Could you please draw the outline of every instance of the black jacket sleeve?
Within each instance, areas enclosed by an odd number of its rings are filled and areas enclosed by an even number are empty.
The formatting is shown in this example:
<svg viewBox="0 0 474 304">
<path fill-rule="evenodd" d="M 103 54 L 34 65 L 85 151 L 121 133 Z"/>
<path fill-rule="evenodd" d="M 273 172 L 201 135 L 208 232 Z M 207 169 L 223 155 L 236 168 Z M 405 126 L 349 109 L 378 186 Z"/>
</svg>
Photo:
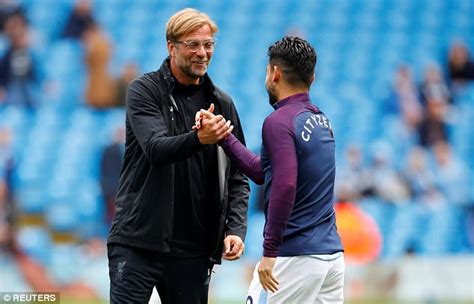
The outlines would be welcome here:
<svg viewBox="0 0 474 304">
<path fill-rule="evenodd" d="M 129 84 L 127 91 L 126 103 L 127 117 L 137 140 L 149 161 L 156 164 L 170 164 L 186 158 L 196 152 L 202 147 L 197 136 L 197 132 L 191 131 L 187 133 L 174 136 L 169 136 L 168 131 L 163 115 L 157 103 L 152 96 L 151 92 L 141 80 L 135 80 Z"/>
<path fill-rule="evenodd" d="M 249 186 L 248 179 L 237 166 L 237 164 L 231 163 L 230 170 L 230 175 L 228 181 L 228 208 L 225 231 L 226 235 L 238 235 L 243 241 L 245 238 L 247 227 L 247 213 L 250 190 Z M 245 146 L 245 140 L 239 118 L 236 110 L 233 104 L 231 104 L 230 111 L 230 118 L 234 127 L 234 134 Z"/>
</svg>

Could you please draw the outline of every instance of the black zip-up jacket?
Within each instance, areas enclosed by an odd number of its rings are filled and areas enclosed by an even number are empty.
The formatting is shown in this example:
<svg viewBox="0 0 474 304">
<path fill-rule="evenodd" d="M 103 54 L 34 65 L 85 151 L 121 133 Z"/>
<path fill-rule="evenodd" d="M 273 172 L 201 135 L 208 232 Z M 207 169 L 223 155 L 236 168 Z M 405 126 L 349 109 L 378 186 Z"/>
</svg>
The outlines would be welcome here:
<svg viewBox="0 0 474 304">
<path fill-rule="evenodd" d="M 169 59 L 166 59 L 158 71 L 148 73 L 130 83 L 127 91 L 126 114 L 126 136 L 125 155 L 116 197 L 115 212 L 107 243 L 115 243 L 167 253 L 168 252 L 173 229 L 173 204 L 174 191 L 180 191 L 180 187 L 174 183 L 174 163 L 187 158 L 202 149 L 195 130 L 184 134 L 177 134 L 174 116 L 177 110 L 172 94 L 175 81 L 170 72 Z M 236 235 L 245 240 L 249 191 L 248 180 L 236 166 L 232 164 L 219 146 L 217 159 L 219 175 L 219 187 L 220 201 L 212 205 L 217 206 L 216 230 L 212 236 L 214 249 L 209 257 L 211 264 L 221 263 L 223 240 L 225 235 Z M 206 82 L 216 108 L 214 113 L 220 113 L 234 125 L 233 134 L 243 143 L 244 138 L 238 115 L 231 98 L 213 84 L 206 73 Z"/>
</svg>

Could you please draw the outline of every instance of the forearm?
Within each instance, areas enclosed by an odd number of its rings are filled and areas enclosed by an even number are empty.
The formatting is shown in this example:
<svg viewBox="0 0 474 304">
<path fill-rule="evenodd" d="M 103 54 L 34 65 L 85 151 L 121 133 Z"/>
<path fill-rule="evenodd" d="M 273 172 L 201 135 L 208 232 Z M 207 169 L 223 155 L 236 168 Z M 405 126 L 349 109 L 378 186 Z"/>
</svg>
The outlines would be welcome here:
<svg viewBox="0 0 474 304">
<path fill-rule="evenodd" d="M 278 253 L 278 249 L 282 241 L 285 230 L 293 208 L 296 192 L 295 186 L 290 184 L 273 183 L 267 213 L 267 219 L 264 236 L 264 242 L 263 246 L 264 250 L 263 255 L 267 257 L 276 257 Z"/>
<path fill-rule="evenodd" d="M 226 138 L 219 143 L 225 151 L 228 156 L 235 162 L 245 175 L 246 175 L 253 181 L 257 184 L 261 185 L 264 181 L 263 172 L 261 165 L 260 156 L 253 153 L 248 149 L 232 134 Z"/>
<path fill-rule="evenodd" d="M 202 147 L 196 131 L 192 131 L 182 134 L 175 135 L 171 130 L 170 123 L 171 118 L 168 111 L 162 111 L 162 104 L 167 102 L 165 98 L 161 99 L 154 95 L 149 87 L 151 83 L 138 79 L 131 82 L 128 87 L 126 100 L 127 130 L 127 144 L 138 143 L 148 160 L 152 163 L 161 165 L 164 164 L 170 164 L 187 158 L 193 154 L 199 151 Z M 129 135 L 129 130 L 133 133 Z"/>
<path fill-rule="evenodd" d="M 158 164 L 170 164 L 187 158 L 200 150 L 202 146 L 197 137 L 196 132 L 192 131 L 187 133 L 175 136 L 169 136 L 152 137 L 144 143 L 145 149 L 145 153 L 152 162 Z"/>
</svg>

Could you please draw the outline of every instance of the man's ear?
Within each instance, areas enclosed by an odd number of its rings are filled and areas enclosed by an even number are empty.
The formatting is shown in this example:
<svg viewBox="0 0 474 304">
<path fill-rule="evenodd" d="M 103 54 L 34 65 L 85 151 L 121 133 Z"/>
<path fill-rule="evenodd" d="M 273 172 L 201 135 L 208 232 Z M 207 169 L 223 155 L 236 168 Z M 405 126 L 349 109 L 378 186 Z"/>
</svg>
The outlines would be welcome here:
<svg viewBox="0 0 474 304">
<path fill-rule="evenodd" d="M 273 65 L 272 68 L 272 82 L 279 82 L 282 76 L 282 71 L 280 67 L 276 65 Z"/>
<path fill-rule="evenodd" d="M 176 48 L 174 43 L 169 40 L 167 42 L 167 49 L 170 56 L 170 57 L 174 57 L 175 56 L 175 52 Z"/>
<path fill-rule="evenodd" d="M 315 79 L 315 74 L 314 72 L 310 80 L 310 86 L 312 84 Z"/>
</svg>

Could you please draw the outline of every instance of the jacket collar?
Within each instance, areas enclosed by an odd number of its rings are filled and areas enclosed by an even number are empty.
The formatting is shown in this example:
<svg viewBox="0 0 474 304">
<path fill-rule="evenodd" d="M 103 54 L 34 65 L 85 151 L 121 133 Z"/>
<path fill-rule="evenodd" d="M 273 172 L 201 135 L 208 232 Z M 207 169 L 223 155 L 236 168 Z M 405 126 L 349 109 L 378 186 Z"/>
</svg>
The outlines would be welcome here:
<svg viewBox="0 0 474 304">
<path fill-rule="evenodd" d="M 173 90 L 174 86 L 175 80 L 171 73 L 170 66 L 170 59 L 168 56 L 163 62 L 159 70 L 163 77 L 166 88 L 167 91 L 170 92 Z"/>
</svg>

